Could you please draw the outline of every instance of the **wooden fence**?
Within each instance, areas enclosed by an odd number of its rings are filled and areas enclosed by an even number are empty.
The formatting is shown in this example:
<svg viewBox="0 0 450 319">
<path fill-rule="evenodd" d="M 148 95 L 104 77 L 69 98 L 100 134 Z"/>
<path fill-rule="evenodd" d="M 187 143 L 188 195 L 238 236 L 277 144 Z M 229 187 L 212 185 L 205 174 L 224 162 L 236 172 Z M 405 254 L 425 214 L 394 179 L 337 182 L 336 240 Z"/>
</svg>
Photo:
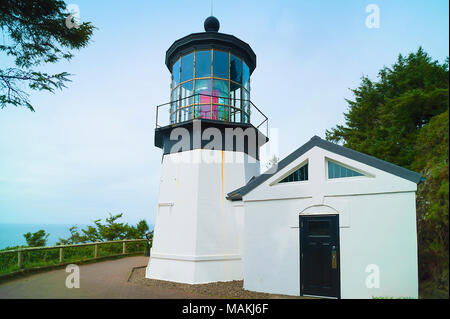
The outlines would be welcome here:
<svg viewBox="0 0 450 319">
<path fill-rule="evenodd" d="M 141 242 L 148 241 L 145 239 L 136 239 L 132 240 L 128 240 L 110 241 L 102 242 L 88 243 L 68 245 L 63 245 L 43 247 L 32 247 L 22 248 L 11 250 L 0 251 L 0 255 L 5 254 L 17 253 L 17 265 L 19 270 L 25 269 L 23 263 L 24 257 L 24 253 L 35 251 L 42 251 L 54 249 L 59 249 L 59 263 L 62 264 L 64 263 L 64 250 L 69 248 L 78 247 L 94 246 L 93 253 L 93 259 L 99 258 L 99 246 L 107 244 L 111 244 L 122 243 L 122 255 L 127 255 L 127 250 L 126 243 Z M 132 252 L 136 254 L 138 252 Z"/>
</svg>

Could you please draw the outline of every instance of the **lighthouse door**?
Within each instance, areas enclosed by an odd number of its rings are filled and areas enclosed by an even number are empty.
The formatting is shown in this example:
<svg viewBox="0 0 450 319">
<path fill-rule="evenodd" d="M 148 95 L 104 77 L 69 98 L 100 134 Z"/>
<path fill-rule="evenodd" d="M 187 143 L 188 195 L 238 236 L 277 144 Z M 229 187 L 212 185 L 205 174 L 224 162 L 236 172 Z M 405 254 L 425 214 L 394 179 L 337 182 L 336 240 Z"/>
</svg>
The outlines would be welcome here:
<svg viewBox="0 0 450 319">
<path fill-rule="evenodd" d="M 340 298 L 340 264 L 339 241 L 339 215 L 316 215 L 314 216 L 300 216 L 300 294 L 304 295 Z"/>
</svg>

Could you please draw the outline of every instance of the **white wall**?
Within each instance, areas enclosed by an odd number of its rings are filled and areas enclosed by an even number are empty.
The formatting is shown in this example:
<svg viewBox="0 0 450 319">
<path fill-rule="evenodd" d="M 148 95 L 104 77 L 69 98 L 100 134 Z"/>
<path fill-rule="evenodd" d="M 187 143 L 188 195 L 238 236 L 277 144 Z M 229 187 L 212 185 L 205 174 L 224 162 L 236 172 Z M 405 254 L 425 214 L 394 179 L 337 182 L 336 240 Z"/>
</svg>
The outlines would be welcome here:
<svg viewBox="0 0 450 319">
<path fill-rule="evenodd" d="M 415 198 L 416 184 L 363 164 L 315 147 L 243 198 L 245 212 L 244 249 L 244 288 L 255 291 L 293 295 L 299 295 L 300 290 L 299 265 L 299 214 L 338 213 L 340 221 L 341 281 L 341 298 L 371 298 L 375 296 L 394 297 L 418 297 L 417 249 Z M 368 176 L 331 180 L 327 179 L 325 161 L 327 157 L 365 173 Z M 309 181 L 278 184 L 273 184 L 307 161 L 309 165 Z M 380 287 L 371 289 L 366 287 L 366 267 L 371 264 L 378 265 L 380 272 Z"/>
</svg>

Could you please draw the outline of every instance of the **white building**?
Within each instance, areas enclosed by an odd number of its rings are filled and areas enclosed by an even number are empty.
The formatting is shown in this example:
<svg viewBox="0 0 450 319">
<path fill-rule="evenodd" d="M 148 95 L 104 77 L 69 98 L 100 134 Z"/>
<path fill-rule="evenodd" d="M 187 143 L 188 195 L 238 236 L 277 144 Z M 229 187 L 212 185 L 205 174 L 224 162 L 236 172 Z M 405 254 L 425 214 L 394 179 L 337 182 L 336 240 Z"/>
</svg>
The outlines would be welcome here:
<svg viewBox="0 0 450 319">
<path fill-rule="evenodd" d="M 153 245 L 146 276 L 155 279 L 195 284 L 221 281 L 244 280 L 244 288 L 253 291 L 292 295 L 310 295 L 334 298 L 418 297 L 417 247 L 415 194 L 422 177 L 417 173 L 315 137 L 281 161 L 272 171 L 259 175 L 259 147 L 268 141 L 260 131 L 261 125 L 250 120 L 258 110 L 250 101 L 250 77 L 256 66 L 256 56 L 249 45 L 233 36 L 220 33 L 218 20 L 210 16 L 205 22 L 205 32 L 192 34 L 176 41 L 167 51 L 166 63 L 172 75 L 171 101 L 168 105 L 170 124 L 162 126 L 157 123 L 155 145 L 163 150 L 160 190 Z"/>
<path fill-rule="evenodd" d="M 229 194 L 229 199 L 234 200 L 235 206 L 243 206 L 244 216 L 243 270 L 244 288 L 253 291 L 293 295 L 313 295 L 340 298 L 405 297 L 418 298 L 418 269 L 415 194 L 421 178 L 419 174 L 359 152 L 313 137 L 310 141 L 282 160 L 273 174 L 262 174 L 243 187 Z"/>
</svg>

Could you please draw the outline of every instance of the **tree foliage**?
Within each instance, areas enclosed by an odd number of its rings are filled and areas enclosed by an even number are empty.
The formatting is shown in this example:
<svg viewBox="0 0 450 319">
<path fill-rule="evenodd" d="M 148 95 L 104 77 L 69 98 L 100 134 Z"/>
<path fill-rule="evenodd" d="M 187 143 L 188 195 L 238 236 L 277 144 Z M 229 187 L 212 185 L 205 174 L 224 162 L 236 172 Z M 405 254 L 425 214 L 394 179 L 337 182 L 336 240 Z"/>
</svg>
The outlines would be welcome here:
<svg viewBox="0 0 450 319">
<path fill-rule="evenodd" d="M 419 172 L 427 179 L 418 186 L 417 199 L 417 214 L 419 257 L 419 274 L 422 279 L 431 279 L 441 283 L 448 293 L 448 263 L 449 259 L 448 248 L 448 174 L 448 158 L 449 142 L 448 138 L 449 80 L 448 57 L 443 65 L 434 60 L 420 47 L 416 52 L 412 53 L 405 57 L 401 55 L 392 67 L 384 67 L 379 73 L 379 81 L 373 81 L 366 77 L 362 78 L 360 86 L 352 91 L 355 96 L 355 100 L 348 100 L 348 112 L 344 113 L 346 123 L 326 131 L 327 139 L 351 148 Z"/>
<path fill-rule="evenodd" d="M 29 232 L 23 235 L 25 238 L 28 246 L 31 247 L 40 247 L 45 246 L 48 238 L 50 234 L 45 234 L 47 233 L 43 230 L 39 230 L 38 232 L 32 233 Z"/>
<path fill-rule="evenodd" d="M 41 0 L 37 1 L 4 0 L 0 1 L 0 27 L 2 31 L 4 40 L 0 47 L 0 54 L 5 54 L 12 57 L 15 65 L 4 69 L 0 69 L 0 109 L 8 105 L 19 106 L 25 106 L 32 111 L 35 111 L 28 99 L 28 95 L 24 89 L 25 85 L 32 90 L 42 90 L 52 92 L 56 89 L 64 88 L 70 74 L 63 72 L 56 74 L 47 74 L 34 68 L 46 63 L 54 63 L 62 60 L 69 60 L 74 56 L 72 50 L 78 50 L 87 46 L 92 35 L 94 28 L 90 22 L 80 23 L 77 27 L 69 28 L 66 24 L 66 19 L 72 19 L 70 13 L 66 11 L 66 3 L 61 0 Z"/>
<path fill-rule="evenodd" d="M 139 221 L 136 226 L 132 226 L 125 223 L 121 223 L 117 221 L 123 216 L 123 214 L 113 215 L 109 213 L 109 217 L 105 218 L 106 223 L 102 223 L 100 219 L 95 220 L 93 225 L 88 225 L 85 229 L 81 229 L 81 234 L 77 226 L 71 227 L 70 230 L 71 235 L 69 238 L 65 239 L 60 238 L 58 244 L 68 245 L 73 244 L 106 241 L 110 241 L 126 239 L 138 239 L 145 238 L 145 234 L 149 229 L 148 223 L 144 220 Z"/>
<path fill-rule="evenodd" d="M 366 77 L 362 78 L 361 85 L 352 91 L 355 97 L 355 101 L 347 100 L 350 110 L 344 114 L 346 121 L 345 125 L 339 125 L 326 132 L 327 139 L 334 142 L 341 142 L 348 147 L 383 159 L 410 169 L 415 157 L 415 152 L 414 148 L 419 130 L 428 123 L 432 117 L 445 111 L 449 108 L 448 95 L 449 86 L 448 59 L 443 65 L 434 60 L 420 47 L 417 52 L 409 54 L 407 57 L 399 56 L 397 61 L 391 68 L 385 67 L 379 73 L 379 82 L 374 82 Z"/>
<path fill-rule="evenodd" d="M 449 210 L 449 115 L 448 108 L 447 111 L 432 118 L 429 124 L 419 132 L 416 147 L 416 156 L 413 164 L 413 168 L 420 170 L 426 179 L 423 183 L 418 186 L 417 215 L 419 246 L 419 253 L 421 260 L 419 266 L 422 279 L 435 279 L 440 287 L 445 289 L 446 284 L 448 290 L 449 272 L 449 236 L 448 232 L 449 226 L 448 214 Z"/>
</svg>

